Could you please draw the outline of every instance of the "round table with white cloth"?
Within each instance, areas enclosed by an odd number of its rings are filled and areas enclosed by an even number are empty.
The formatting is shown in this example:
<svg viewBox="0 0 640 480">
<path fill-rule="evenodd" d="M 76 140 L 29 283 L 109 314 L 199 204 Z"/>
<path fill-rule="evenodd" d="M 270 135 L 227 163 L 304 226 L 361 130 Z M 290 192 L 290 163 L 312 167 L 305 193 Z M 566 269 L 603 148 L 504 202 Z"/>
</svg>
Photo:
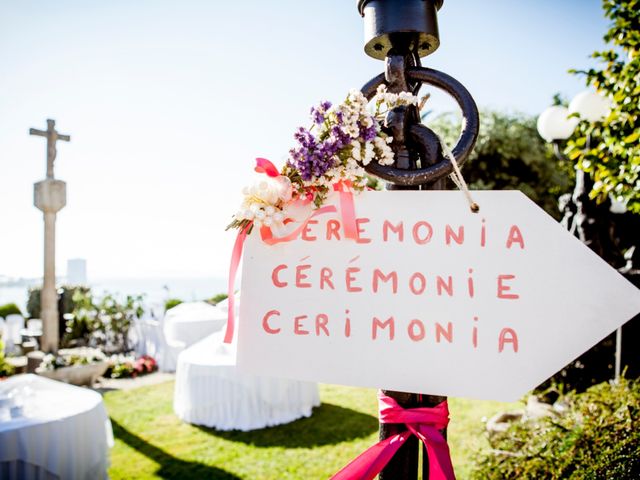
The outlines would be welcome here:
<svg viewBox="0 0 640 480">
<path fill-rule="evenodd" d="M 258 376 L 239 372 L 235 366 L 235 345 L 223 344 L 224 330 L 206 338 L 180 353 L 176 372 L 174 399 L 174 410 L 178 417 L 187 422 L 223 430 L 238 430 L 247 431 L 287 423 L 302 417 L 310 417 L 313 407 L 320 405 L 318 387 L 316 383 Z"/>
<path fill-rule="evenodd" d="M 226 312 L 206 302 L 190 302 L 180 304 L 172 308 L 166 312 L 163 322 L 163 328 L 164 334 L 168 342 L 176 344 L 181 343 L 188 347 L 201 340 L 207 336 L 221 329 L 225 325 L 227 318 Z"/>
<path fill-rule="evenodd" d="M 113 446 L 113 435 L 110 421 L 100 394 L 88 389 L 70 385 L 31 374 L 14 376 L 0 383 L 0 479 L 60 479 L 64 480 L 107 479 L 109 448 Z"/>
</svg>

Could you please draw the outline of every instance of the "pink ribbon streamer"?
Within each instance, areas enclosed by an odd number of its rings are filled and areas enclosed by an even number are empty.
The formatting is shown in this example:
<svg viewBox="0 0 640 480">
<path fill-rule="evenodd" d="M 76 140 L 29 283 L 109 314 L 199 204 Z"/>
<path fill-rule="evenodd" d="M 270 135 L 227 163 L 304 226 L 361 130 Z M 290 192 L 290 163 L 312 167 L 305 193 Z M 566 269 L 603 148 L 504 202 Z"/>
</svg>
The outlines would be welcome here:
<svg viewBox="0 0 640 480">
<path fill-rule="evenodd" d="M 235 304 L 234 291 L 236 275 L 242 255 L 243 249 L 247 234 L 253 223 L 248 223 L 238 234 L 233 249 L 230 263 L 228 285 L 228 308 L 227 325 L 224 339 L 224 343 L 232 343 L 235 329 Z M 346 238 L 357 239 L 358 236 L 353 196 L 350 181 L 340 181 L 334 185 L 334 190 L 339 192 L 340 206 L 343 226 Z M 273 245 L 294 240 L 306 227 L 311 219 L 319 215 L 337 211 L 336 206 L 325 206 L 316 210 L 292 232 L 283 237 L 274 237 L 271 229 L 263 225 L 260 229 L 261 238 L 267 245 Z M 257 157 L 255 171 L 259 173 L 263 173 L 271 177 L 276 177 L 280 174 L 275 167 L 269 160 Z M 300 200 L 305 205 L 311 200 Z"/>
<path fill-rule="evenodd" d="M 235 305 L 234 290 L 236 275 L 242 255 L 244 244 L 247 236 L 247 232 L 252 224 L 252 222 L 239 231 L 233 248 L 229 271 L 228 294 L 228 306 L 227 325 L 224 339 L 224 343 L 230 344 L 233 339 L 235 328 Z M 270 228 L 263 225 L 260 229 L 261 239 L 269 245 L 273 245 L 294 240 L 302 231 L 307 225 L 311 219 L 319 215 L 337 211 L 336 206 L 325 206 L 315 211 L 291 233 L 283 237 L 274 237 Z"/>
<path fill-rule="evenodd" d="M 351 182 L 342 180 L 333 185 L 334 191 L 339 192 L 339 197 L 345 237 L 350 239 L 357 240 L 358 236 L 353 195 L 351 188 Z"/>
<path fill-rule="evenodd" d="M 331 480 L 371 480 L 383 469 L 407 439 L 414 435 L 418 437 L 426 446 L 429 462 L 429 480 L 456 480 L 447 443 L 440 431 L 448 425 L 449 419 L 448 405 L 445 401 L 432 408 L 425 407 L 409 409 L 404 409 L 393 399 L 385 395 L 380 391 L 378 395 L 379 401 L 379 417 L 381 423 L 405 423 L 407 430 L 379 442 L 365 451 L 332 477 Z"/>
<path fill-rule="evenodd" d="M 256 160 L 256 167 L 253 169 L 258 173 L 263 173 L 270 177 L 275 178 L 280 176 L 279 172 L 272 162 L 267 159 L 258 157 Z"/>
<path fill-rule="evenodd" d="M 228 283 L 228 311 L 226 331 L 224 339 L 224 343 L 231 344 L 234 335 L 235 325 L 235 302 L 234 289 L 236 276 L 238 268 L 242 255 L 244 243 L 246 239 L 248 230 L 252 227 L 252 223 L 249 223 L 239 231 L 233 248 L 230 264 Z"/>
<path fill-rule="evenodd" d="M 294 240 L 304 229 L 308 224 L 310 220 L 319 215 L 327 213 L 335 212 L 337 211 L 335 206 L 325 206 L 316 210 L 304 221 L 297 228 L 287 235 L 283 237 L 274 237 L 270 228 L 263 225 L 260 230 L 261 237 L 264 242 L 269 245 L 273 245 Z"/>
</svg>

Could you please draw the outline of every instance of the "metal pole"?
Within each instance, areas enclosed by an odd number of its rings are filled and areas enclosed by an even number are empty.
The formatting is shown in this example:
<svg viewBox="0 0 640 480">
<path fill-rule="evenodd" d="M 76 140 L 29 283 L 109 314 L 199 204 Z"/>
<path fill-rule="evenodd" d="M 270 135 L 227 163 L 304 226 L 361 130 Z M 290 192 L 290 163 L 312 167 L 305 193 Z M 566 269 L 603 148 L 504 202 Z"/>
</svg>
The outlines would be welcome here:
<svg viewBox="0 0 640 480">
<path fill-rule="evenodd" d="M 418 478 L 419 453 L 421 449 L 419 440 L 415 437 L 411 437 L 399 450 L 379 475 L 380 480 L 389 480 Z M 410 90 L 405 75 L 407 59 L 411 58 L 409 52 L 405 52 L 401 63 L 398 56 L 387 56 L 385 78 L 389 90 L 393 93 Z M 407 126 L 403 121 L 397 123 L 397 118 L 387 122 L 387 127 L 394 130 L 396 142 L 400 135 L 404 144 L 396 144 L 396 168 L 406 170 L 415 169 L 417 160 L 415 152 L 406 148 L 403 132 Z M 383 390 L 384 394 L 394 399 L 404 408 L 433 407 L 446 400 L 446 397 L 434 396 L 417 393 L 412 393 Z M 440 190 L 446 188 L 445 179 L 441 178 L 429 184 L 421 185 L 400 185 L 392 183 L 387 183 L 386 188 L 390 190 Z M 382 440 L 406 430 L 406 426 L 402 424 L 388 424 L 380 423 L 379 428 L 379 438 Z M 428 457 L 423 447 L 422 479 L 428 479 Z M 413 114 L 414 119 L 419 118 L 419 112 L 415 111 Z M 412 115 L 409 111 L 402 120 Z"/>
<path fill-rule="evenodd" d="M 439 47 L 439 39 L 436 12 L 442 6 L 443 0 L 358 0 L 358 10 L 365 19 L 365 52 L 373 58 L 385 60 L 385 73 L 369 81 L 362 89 L 367 99 L 372 97 L 378 85 L 384 82 L 391 93 L 408 92 L 417 94 L 423 81 L 448 91 L 455 99 L 463 111 L 463 130 L 453 153 L 462 163 L 471 151 L 477 137 L 479 122 L 477 108 L 468 91 L 456 80 L 441 72 L 420 67 L 420 57 L 430 54 Z M 368 172 L 387 180 L 387 190 L 440 190 L 446 188 L 446 177 L 451 171 L 451 163 L 444 158 L 438 136 L 421 123 L 418 107 L 412 106 L 395 108 L 387 114 L 384 127 L 393 137 L 392 147 L 395 154 L 395 165 L 391 167 L 381 167 L 371 163 L 367 168 Z M 379 474 L 379 480 L 417 479 L 420 447 L 418 438 L 410 437 Z M 384 394 L 394 399 L 403 408 L 433 407 L 445 401 L 447 397 L 383 390 Z M 385 439 L 408 429 L 405 424 L 379 424 L 379 439 Z M 424 447 L 422 477 L 428 480 L 429 460 Z"/>
</svg>

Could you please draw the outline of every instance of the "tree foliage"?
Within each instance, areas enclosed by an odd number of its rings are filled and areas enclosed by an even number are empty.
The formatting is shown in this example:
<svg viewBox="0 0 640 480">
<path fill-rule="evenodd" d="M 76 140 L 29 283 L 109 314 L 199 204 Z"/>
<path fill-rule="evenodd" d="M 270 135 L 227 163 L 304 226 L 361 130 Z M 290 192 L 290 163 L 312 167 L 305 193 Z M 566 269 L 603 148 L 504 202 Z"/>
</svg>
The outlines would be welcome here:
<svg viewBox="0 0 640 480">
<path fill-rule="evenodd" d="M 578 167 L 590 173 L 594 181 L 591 197 L 603 200 L 610 194 L 620 201 L 627 202 L 627 209 L 635 213 L 640 213 L 640 125 L 637 120 L 640 112 L 640 0 L 603 0 L 604 15 L 613 22 L 603 38 L 611 49 L 592 53 L 592 57 L 600 61 L 602 67 L 585 70 L 572 70 L 571 73 L 584 75 L 588 84 L 612 100 L 611 114 L 601 122 L 590 123 L 582 121 L 573 137 L 569 140 L 566 151 L 569 158 L 578 162 Z"/>
<path fill-rule="evenodd" d="M 569 189 L 571 169 L 557 161 L 544 141 L 537 133 L 535 117 L 519 114 L 512 114 L 488 110 L 481 112 L 479 136 L 475 147 L 464 165 L 462 172 L 471 189 L 493 190 L 514 189 L 520 190 L 554 217 L 559 219 L 558 197 Z M 459 134 L 459 123 L 449 115 L 442 115 L 429 122 L 429 126 L 446 140 L 449 145 L 454 145 Z"/>
</svg>

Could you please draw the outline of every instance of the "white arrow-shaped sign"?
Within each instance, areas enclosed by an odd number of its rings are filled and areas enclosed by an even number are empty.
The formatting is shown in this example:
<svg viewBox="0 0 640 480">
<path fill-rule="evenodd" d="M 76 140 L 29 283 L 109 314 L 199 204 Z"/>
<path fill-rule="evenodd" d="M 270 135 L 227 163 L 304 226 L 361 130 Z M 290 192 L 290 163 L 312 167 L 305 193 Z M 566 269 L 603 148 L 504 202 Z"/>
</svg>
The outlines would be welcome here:
<svg viewBox="0 0 640 480">
<path fill-rule="evenodd" d="M 512 400 L 531 390 L 640 311 L 640 291 L 520 192 L 473 192 L 481 212 L 471 213 L 460 192 L 365 192 L 355 196 L 359 240 L 345 240 L 339 213 L 316 216 L 296 240 L 270 246 L 262 242 L 257 231 L 249 236 L 244 255 L 238 353 L 239 368 L 265 375 L 430 394 L 505 400 Z"/>
</svg>

